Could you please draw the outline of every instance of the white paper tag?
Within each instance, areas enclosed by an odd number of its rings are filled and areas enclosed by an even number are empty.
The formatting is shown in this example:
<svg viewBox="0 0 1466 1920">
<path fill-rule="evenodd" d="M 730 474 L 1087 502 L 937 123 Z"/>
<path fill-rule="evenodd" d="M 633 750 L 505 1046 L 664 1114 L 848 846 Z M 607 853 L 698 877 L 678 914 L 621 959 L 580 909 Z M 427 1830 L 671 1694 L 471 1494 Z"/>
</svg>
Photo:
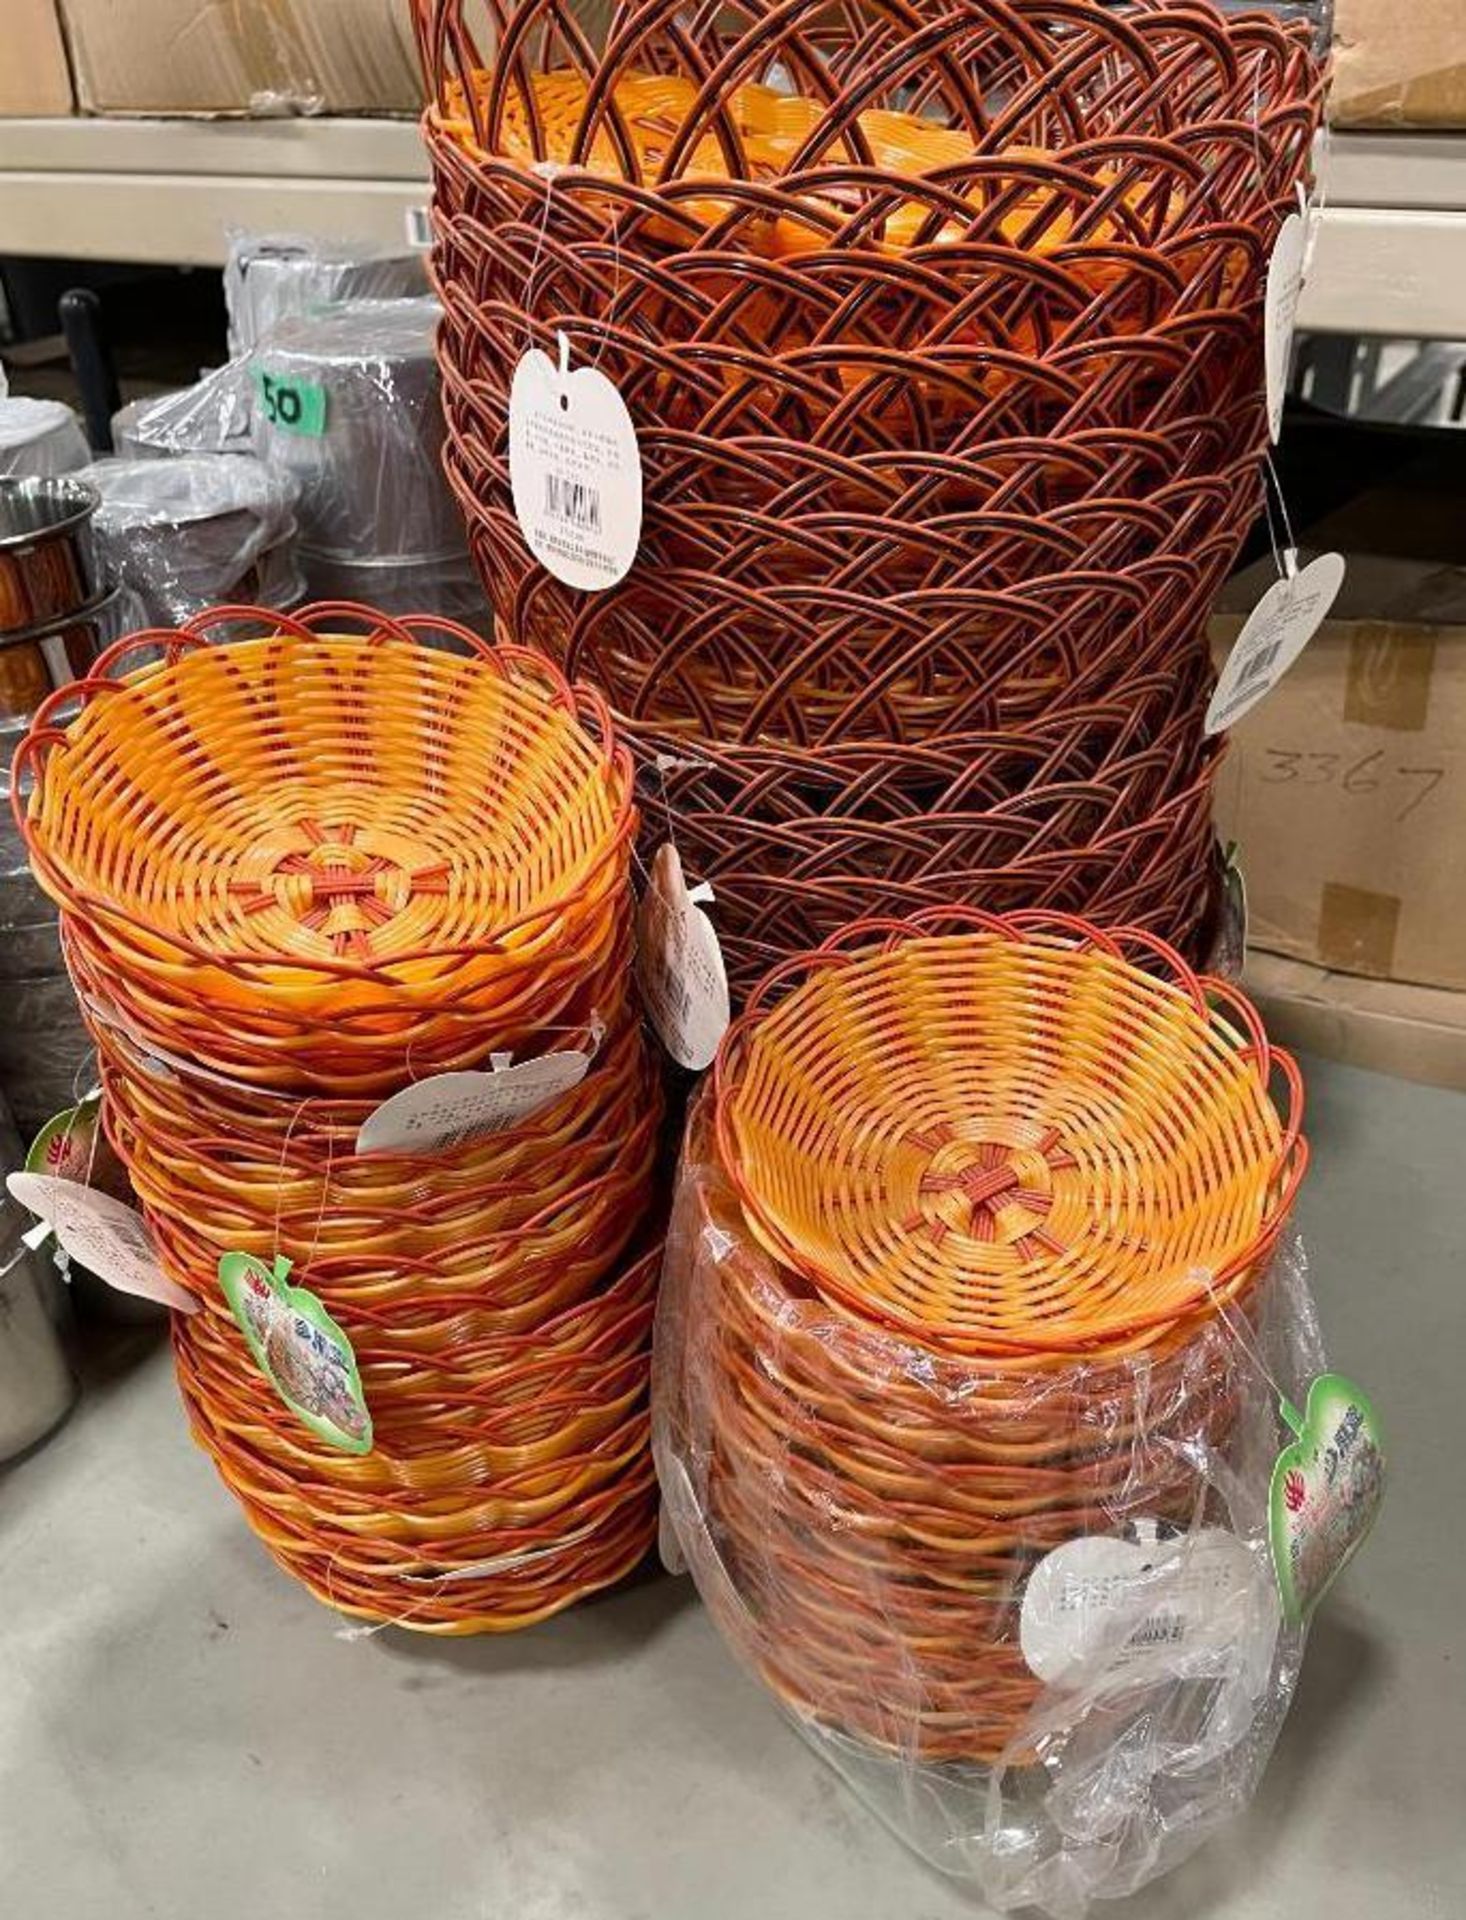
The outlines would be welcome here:
<svg viewBox="0 0 1466 1920">
<path fill-rule="evenodd" d="M 451 1150 L 470 1140 L 511 1129 L 580 1083 L 592 1063 L 589 1055 L 580 1051 L 561 1051 L 503 1066 L 493 1071 L 457 1071 L 437 1075 L 402 1090 L 377 1107 L 358 1130 L 356 1154 L 423 1154 Z"/>
<path fill-rule="evenodd" d="M 1279 682 L 1327 617 L 1345 577 L 1346 563 L 1339 553 L 1322 554 L 1300 570 L 1296 569 L 1296 553 L 1291 550 L 1283 557 L 1290 572 L 1267 590 L 1246 622 L 1222 670 L 1206 714 L 1204 729 L 1208 736 L 1230 729 Z"/>
<path fill-rule="evenodd" d="M 141 1214 L 111 1196 L 58 1177 L 19 1172 L 7 1176 L 8 1191 L 20 1204 L 49 1224 L 64 1251 L 115 1290 L 162 1303 L 188 1315 L 198 1311 L 198 1300 L 164 1276 Z"/>
<path fill-rule="evenodd" d="M 432 243 L 432 233 L 428 206 L 419 204 L 410 206 L 405 210 L 405 225 L 406 241 L 409 248 L 421 251 L 430 250 Z"/>
<path fill-rule="evenodd" d="M 1176 1673 L 1199 1679 L 1270 1666 L 1279 1615 L 1268 1562 L 1225 1528 L 1207 1528 L 1169 1540 L 1094 1536 L 1070 1541 L 1041 1559 L 1030 1575 L 1020 1613 L 1020 1644 L 1026 1664 L 1046 1684 L 1066 1688 L 1101 1689 Z"/>
<path fill-rule="evenodd" d="M 637 918 L 637 974 L 649 1018 L 671 1057 L 680 1065 L 699 1072 L 711 1064 L 730 1019 L 730 998 L 725 966 L 714 927 L 699 902 L 713 898 L 705 884 L 688 890 L 676 848 L 668 841 L 658 849 Z"/>
<path fill-rule="evenodd" d="M 1301 213 L 1292 213 L 1282 223 L 1269 265 L 1266 285 L 1264 335 L 1266 396 L 1270 438 L 1275 445 L 1279 441 L 1297 312 L 1303 284 L 1309 225 Z"/>
<path fill-rule="evenodd" d="M 631 568 L 639 546 L 643 510 L 641 465 L 633 421 L 615 385 L 594 367 L 569 369 L 567 338 L 559 336 L 560 366 L 537 348 L 524 353 L 514 373 L 509 404 L 509 461 L 514 511 L 530 551 L 553 576 L 570 586 L 594 592 L 614 586 Z"/>
</svg>

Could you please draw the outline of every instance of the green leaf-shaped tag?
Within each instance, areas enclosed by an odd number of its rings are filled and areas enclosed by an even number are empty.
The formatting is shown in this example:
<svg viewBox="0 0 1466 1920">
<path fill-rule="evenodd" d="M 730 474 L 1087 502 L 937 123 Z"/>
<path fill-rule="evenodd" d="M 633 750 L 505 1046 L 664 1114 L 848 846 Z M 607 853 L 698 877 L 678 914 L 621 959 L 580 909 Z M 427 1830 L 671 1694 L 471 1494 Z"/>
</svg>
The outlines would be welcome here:
<svg viewBox="0 0 1466 1920">
<path fill-rule="evenodd" d="M 1294 1626 L 1305 1620 L 1366 1537 L 1374 1521 L 1383 1492 L 1385 1457 L 1378 1419 L 1368 1398 L 1345 1377 L 1326 1373 L 1312 1381 L 1303 1417 L 1285 1405 L 1282 1413 L 1298 1437 L 1281 1451 L 1275 1465 L 1270 1488 L 1270 1537 L 1274 1566 L 1285 1617 Z"/>
<path fill-rule="evenodd" d="M 218 1269 L 220 1284 L 256 1361 L 285 1404 L 317 1437 L 344 1451 L 365 1455 L 373 1445 L 372 1426 L 351 1341 L 310 1290 L 289 1286 L 290 1262 L 278 1257 L 272 1269 L 253 1255 L 234 1253 L 223 1256 Z"/>
</svg>

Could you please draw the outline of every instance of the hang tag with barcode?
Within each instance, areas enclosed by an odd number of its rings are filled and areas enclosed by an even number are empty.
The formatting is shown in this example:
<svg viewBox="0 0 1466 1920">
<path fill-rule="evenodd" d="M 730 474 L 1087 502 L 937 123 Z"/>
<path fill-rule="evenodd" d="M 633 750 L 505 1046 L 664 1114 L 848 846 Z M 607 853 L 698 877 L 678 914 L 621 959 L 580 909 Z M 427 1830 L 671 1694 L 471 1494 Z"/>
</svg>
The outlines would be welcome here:
<svg viewBox="0 0 1466 1920">
<path fill-rule="evenodd" d="M 643 510 L 641 465 L 634 426 L 624 401 L 612 381 L 594 367 L 570 368 L 568 340 L 558 334 L 559 365 L 538 348 L 525 352 L 514 373 L 509 402 L 509 463 L 514 512 L 530 550 L 551 575 L 570 586 L 596 592 L 616 585 L 632 567 L 639 546 Z"/>
<path fill-rule="evenodd" d="M 157 1253 L 140 1213 L 111 1196 L 65 1178 L 19 1171 L 7 1176 L 8 1191 L 19 1203 L 49 1225 L 64 1252 L 115 1290 L 160 1303 L 188 1315 L 199 1310 L 198 1300 L 163 1274 Z"/>
<path fill-rule="evenodd" d="M 673 1059 L 683 1067 L 700 1072 L 711 1064 L 730 1019 L 730 997 L 725 965 L 715 929 L 701 902 L 713 898 L 707 886 L 688 888 L 677 849 L 668 841 L 657 851 L 637 919 L 637 973 L 649 1019 Z"/>
<path fill-rule="evenodd" d="M 1101 1691 L 1167 1675 L 1219 1677 L 1261 1652 L 1264 1671 L 1270 1664 L 1279 1611 L 1266 1558 L 1226 1529 L 1210 1527 L 1166 1541 L 1144 1524 L 1135 1542 L 1113 1536 L 1079 1537 L 1053 1550 L 1037 1563 L 1026 1585 L 1020 1613 L 1020 1646 L 1028 1668 L 1048 1685 Z"/>
<path fill-rule="evenodd" d="M 1284 555 L 1285 576 L 1268 589 L 1246 622 L 1222 670 L 1205 718 L 1207 736 L 1230 729 L 1280 681 L 1327 617 L 1345 578 L 1345 560 L 1337 553 L 1324 553 L 1299 570 L 1294 549 Z"/>
<path fill-rule="evenodd" d="M 511 1130 L 580 1083 L 592 1063 L 587 1052 L 566 1050 L 496 1067 L 493 1071 L 457 1071 L 432 1076 L 393 1095 L 372 1112 L 359 1130 L 355 1149 L 358 1155 L 389 1153 L 419 1155 L 454 1149 L 470 1140 Z"/>
<path fill-rule="evenodd" d="M 1305 275 L 1310 225 L 1302 213 L 1292 213 L 1283 221 L 1269 264 L 1265 295 L 1264 338 L 1266 394 L 1270 438 L 1275 445 L 1279 441 L 1297 313 Z"/>
</svg>

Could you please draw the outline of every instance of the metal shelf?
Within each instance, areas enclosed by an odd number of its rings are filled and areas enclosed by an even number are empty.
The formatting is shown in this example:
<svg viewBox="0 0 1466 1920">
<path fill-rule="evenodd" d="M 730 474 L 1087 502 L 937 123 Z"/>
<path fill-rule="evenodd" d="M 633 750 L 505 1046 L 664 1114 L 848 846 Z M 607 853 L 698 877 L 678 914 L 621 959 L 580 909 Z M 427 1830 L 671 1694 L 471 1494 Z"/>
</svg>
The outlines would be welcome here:
<svg viewBox="0 0 1466 1920">
<path fill-rule="evenodd" d="M 0 121 L 0 253 L 190 265 L 222 265 L 230 227 L 280 230 L 402 244 L 408 210 L 426 199 L 428 167 L 418 128 L 412 121 L 352 119 L 208 120 L 78 119 Z"/>
<path fill-rule="evenodd" d="M 229 227 L 273 228 L 399 244 L 410 209 L 426 198 L 427 165 L 417 127 L 410 121 L 351 119 L 173 120 L 79 119 L 0 121 L 0 252 L 201 265 L 222 263 Z M 1313 331 L 1466 340 L 1466 133 L 1458 134 L 1340 134 L 1333 136 L 1326 203 L 1299 324 Z"/>
</svg>

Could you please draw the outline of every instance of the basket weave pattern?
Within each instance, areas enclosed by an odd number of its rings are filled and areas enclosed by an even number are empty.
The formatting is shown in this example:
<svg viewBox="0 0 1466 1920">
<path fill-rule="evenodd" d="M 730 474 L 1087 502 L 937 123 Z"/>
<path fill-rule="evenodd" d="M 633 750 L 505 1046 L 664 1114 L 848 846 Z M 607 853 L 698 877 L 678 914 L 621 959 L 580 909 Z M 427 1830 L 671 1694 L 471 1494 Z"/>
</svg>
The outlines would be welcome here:
<svg viewBox="0 0 1466 1920">
<path fill-rule="evenodd" d="M 1200 730 L 1211 678 L 1206 615 L 1263 499 L 1262 307 L 1269 256 L 1309 168 L 1324 69 L 1303 24 L 1176 0 L 966 0 L 931 18 L 889 1 L 743 0 L 688 21 L 654 0 L 633 0 L 595 33 L 570 0 L 416 0 L 425 72 L 448 469 L 502 627 L 603 689 L 637 755 L 648 861 L 671 822 L 691 876 L 709 882 L 737 1000 L 763 969 L 865 913 L 951 901 L 1001 908 L 1046 905 L 1157 929 L 1195 958 L 1214 914 Z M 605 593 L 569 590 L 533 561 L 512 512 L 508 456 L 509 384 L 523 353 L 565 340 L 573 366 L 595 366 L 616 384 L 637 427 L 646 503 L 640 550 L 628 577 Z M 1156 675 L 1170 675 L 1184 728 L 1167 778 L 1108 745 Z M 1054 727 L 1075 717 L 1097 729 L 1085 773 L 1045 772 Z M 982 805 L 962 806 L 927 754 L 977 759 Z"/>
<path fill-rule="evenodd" d="M 1298 1074 L 1236 992 L 1193 974 L 1162 944 L 1132 931 L 1110 936 L 1058 916 L 933 913 L 870 923 L 773 973 L 727 1037 L 687 1147 L 657 1359 L 658 1442 L 685 1463 L 729 1584 L 706 1592 L 723 1626 L 798 1713 L 874 1744 L 933 1760 L 1010 1760 L 1040 1688 L 1017 1646 L 1017 1602 L 1035 1559 L 1064 1541 L 1146 1517 L 1194 1524 L 1198 1459 L 1224 1457 L 1243 1399 L 1266 1390 L 1232 1328 L 1251 1313 L 1306 1162 Z"/>
<path fill-rule="evenodd" d="M 450 464 L 494 603 L 509 628 L 599 681 L 621 713 L 659 725 L 708 725 L 706 685 L 737 689 L 760 664 L 776 663 L 717 724 L 718 739 L 887 736 L 867 693 L 872 672 L 915 702 L 899 737 L 969 729 L 1015 654 L 1080 645 L 1121 671 L 1134 637 L 1117 606 L 1074 607 L 1084 575 L 1110 576 L 1165 549 L 1156 524 L 1113 504 L 1143 502 L 1163 485 L 1232 471 L 1248 500 L 1262 432 L 1259 319 L 1267 257 L 1316 127 L 1322 80 L 1305 36 L 1262 18 L 1228 19 L 1204 7 L 973 3 L 916 31 L 903 9 L 732 6 L 687 37 L 663 7 L 634 6 L 599 57 L 557 0 L 486 6 L 481 46 L 465 5 L 419 0 L 420 31 L 437 104 L 429 115 Z M 605 595 L 569 593 L 532 563 L 509 515 L 506 458 L 508 380 L 526 345 L 552 346 L 557 333 L 616 382 L 639 425 L 648 508 L 639 565 Z M 1207 516 L 1232 534 L 1191 576 L 1203 607 L 1251 516 Z M 923 711 L 923 683 L 949 673 L 970 687 L 971 708 Z M 804 100 L 747 98 L 777 69 Z"/>
<path fill-rule="evenodd" d="M 271 1552 L 324 1600 L 350 1613 L 448 1634 L 525 1625 L 624 1575 L 647 1550 L 656 1511 L 648 1431 L 649 1341 L 658 1249 L 647 1233 L 661 1101 L 630 990 L 629 866 L 635 822 L 629 755 L 612 741 L 604 703 L 523 650 L 491 648 L 464 629 L 341 605 L 288 617 L 235 607 L 119 644 L 87 681 L 46 703 L 16 758 L 15 800 L 37 874 L 61 905 L 64 949 L 99 1054 L 107 1134 L 128 1168 L 164 1272 L 201 1302 L 173 1331 L 178 1375 L 193 1429 Z M 254 1361 L 216 1275 L 224 1254 L 285 1259 L 352 1342 L 373 1432 L 369 1452 L 340 1451 L 305 1425 Z M 580 1081 L 500 1131 L 362 1155 L 357 1135 L 383 1099 L 445 1068 L 480 1068 L 578 1048 L 590 1061 Z"/>
</svg>

